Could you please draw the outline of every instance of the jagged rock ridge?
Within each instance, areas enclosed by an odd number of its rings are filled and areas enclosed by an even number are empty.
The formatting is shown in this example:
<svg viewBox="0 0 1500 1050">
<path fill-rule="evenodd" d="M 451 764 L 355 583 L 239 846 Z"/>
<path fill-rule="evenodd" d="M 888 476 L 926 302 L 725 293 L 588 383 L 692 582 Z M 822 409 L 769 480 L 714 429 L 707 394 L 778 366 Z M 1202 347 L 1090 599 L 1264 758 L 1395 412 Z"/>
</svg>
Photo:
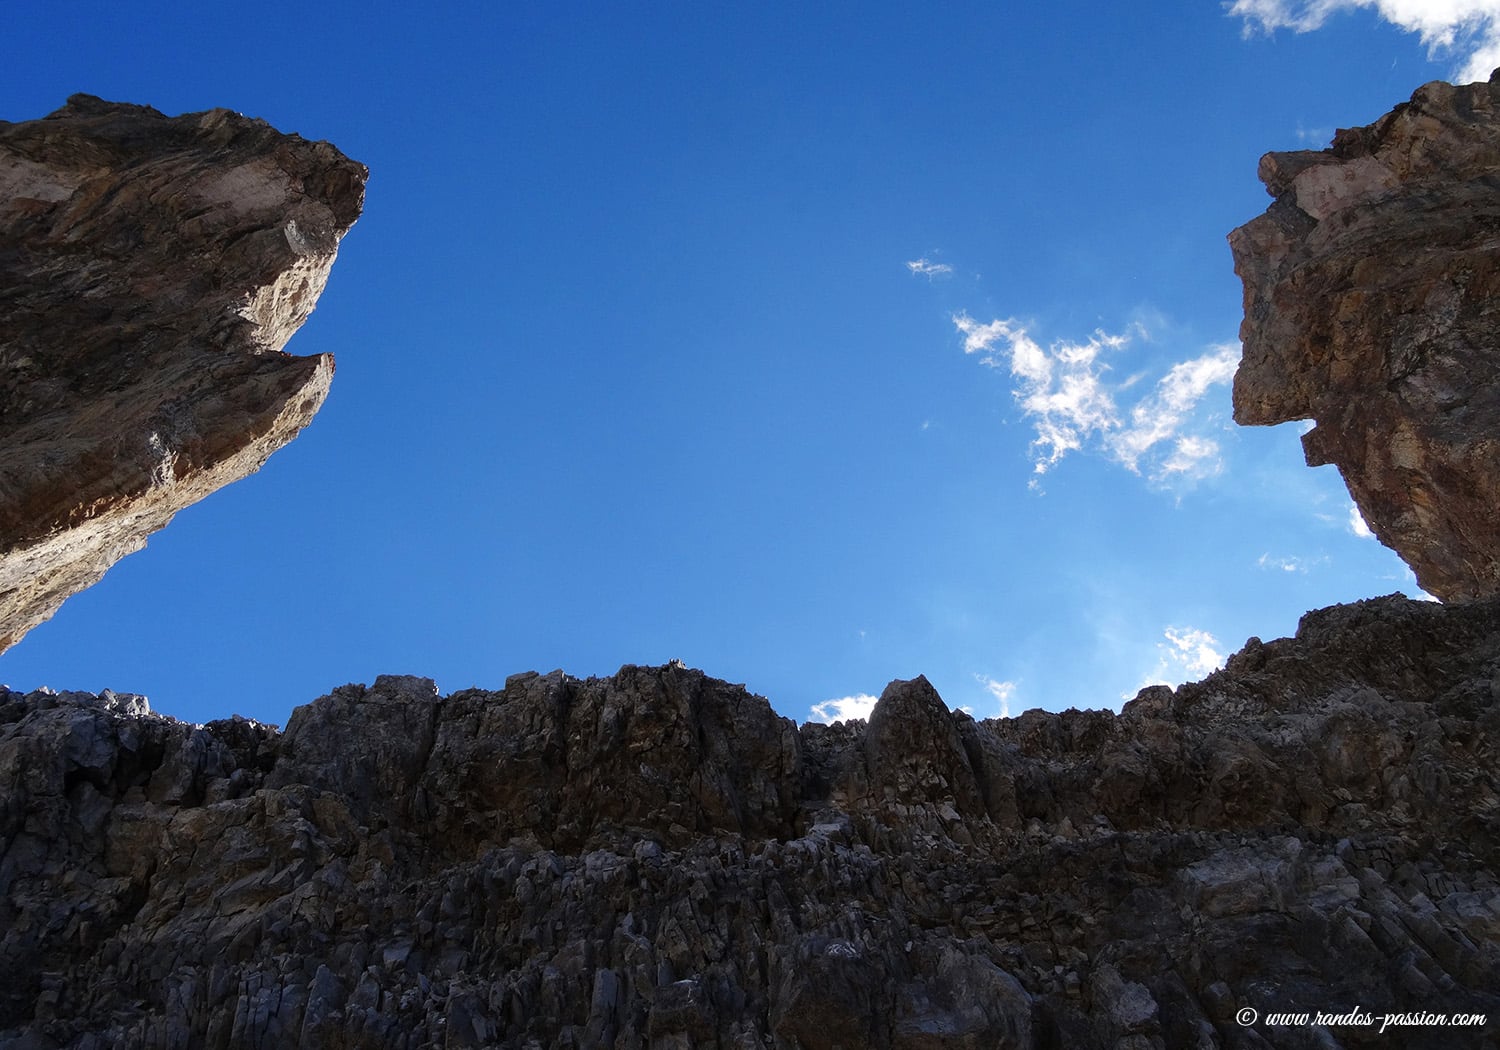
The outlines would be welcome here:
<svg viewBox="0 0 1500 1050">
<path fill-rule="evenodd" d="M 1074 711 L 981 722 L 948 710 L 925 679 L 892 683 L 866 723 L 794 726 L 756 696 L 683 667 L 625 668 L 610 679 L 518 674 L 499 692 L 468 690 L 441 697 L 429 679 L 391 677 L 344 688 L 296 711 L 285 733 L 236 718 L 196 727 L 147 713 L 138 697 L 0 693 L 0 948 L 0 1047 L 362 1047 L 1077 1048 L 1493 1045 L 1500 1012 L 1500 782 L 1500 602 L 1446 607 L 1391 597 L 1308 614 L 1294 639 L 1250 644 L 1202 684 L 1147 689 L 1120 714 Z M 1487 1013 L 1480 1028 L 1313 1029 L 1239 1024 L 1239 1009 L 1349 1010 Z"/>
<path fill-rule="evenodd" d="M 1252 426 L 1313 418 L 1317 425 L 1302 438 L 1309 465 L 1336 464 L 1370 529 L 1412 566 L 1423 589 L 1447 601 L 1500 594 L 1500 343 L 1500 79 L 1491 82 L 1461 86 L 1430 82 L 1376 123 L 1339 132 L 1328 150 L 1269 153 L 1261 161 L 1259 174 L 1275 201 L 1266 213 L 1229 235 L 1237 273 L 1244 279 L 1243 361 L 1234 383 L 1235 420 Z"/>
<path fill-rule="evenodd" d="M 326 143 L 310 142 L 223 109 L 169 118 L 150 108 L 77 95 L 46 119 L 0 126 L 0 652 L 169 521 L 177 510 L 254 471 L 311 419 L 326 395 L 333 370 L 333 356 L 291 357 L 280 350 L 313 309 L 343 237 L 360 213 L 367 171 Z"/>
</svg>

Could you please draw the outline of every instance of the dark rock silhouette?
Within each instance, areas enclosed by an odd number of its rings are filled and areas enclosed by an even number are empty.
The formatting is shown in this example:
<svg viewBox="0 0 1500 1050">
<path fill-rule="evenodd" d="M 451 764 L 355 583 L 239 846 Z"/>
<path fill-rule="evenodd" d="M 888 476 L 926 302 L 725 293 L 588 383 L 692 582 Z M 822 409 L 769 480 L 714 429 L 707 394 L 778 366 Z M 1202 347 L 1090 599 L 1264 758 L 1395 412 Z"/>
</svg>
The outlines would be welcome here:
<svg viewBox="0 0 1500 1050">
<path fill-rule="evenodd" d="M 980 722 L 946 708 L 925 679 L 891 683 L 868 722 L 795 727 L 759 697 L 681 666 L 627 667 L 609 679 L 517 674 L 501 690 L 439 694 L 429 679 L 390 676 L 342 688 L 296 711 L 285 732 L 235 718 L 196 727 L 149 713 L 135 696 L 0 692 L 0 965 L 0 1046 L 135 1047 L 890 1047 L 1306 1046 L 1312 1029 L 1239 1025 L 1237 1010 L 1500 1013 L 1500 790 L 1494 763 L 1500 736 L 1500 602 L 1448 607 L 1391 597 L 1309 613 L 1294 639 L 1251 643 L 1201 684 L 1147 689 L 1121 713 L 1073 711 Z M 1341 1046 L 1482 1046 L 1494 1025 L 1477 1028 L 1331 1029 Z"/>
</svg>

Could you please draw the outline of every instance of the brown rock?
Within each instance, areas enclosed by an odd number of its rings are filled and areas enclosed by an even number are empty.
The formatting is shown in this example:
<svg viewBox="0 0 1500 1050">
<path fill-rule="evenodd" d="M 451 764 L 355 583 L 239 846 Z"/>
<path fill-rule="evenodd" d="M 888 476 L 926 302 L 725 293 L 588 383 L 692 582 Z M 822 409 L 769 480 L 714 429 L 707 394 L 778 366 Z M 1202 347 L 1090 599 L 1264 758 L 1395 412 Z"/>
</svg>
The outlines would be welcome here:
<svg viewBox="0 0 1500 1050">
<path fill-rule="evenodd" d="M 1431 82 L 1373 125 L 1340 131 L 1329 150 L 1266 154 L 1258 172 L 1276 201 L 1265 214 L 1229 234 L 1237 272 L 1244 281 L 1243 360 L 1234 383 L 1235 419 L 1251 426 L 1313 418 L 1317 424 L 1302 440 L 1309 465 L 1336 464 L 1373 533 L 1411 564 L 1423 588 L 1446 601 L 1500 594 L 1500 374 L 1500 79 L 1461 87 Z"/>
<path fill-rule="evenodd" d="M 0 124 L 0 652 L 171 520 L 175 512 L 255 470 L 309 421 L 326 394 L 333 370 L 333 356 L 291 357 L 280 350 L 313 309 L 343 237 L 361 212 L 366 170 L 326 143 L 310 142 L 223 109 L 169 118 L 152 109 L 78 95 L 44 120 Z"/>
</svg>

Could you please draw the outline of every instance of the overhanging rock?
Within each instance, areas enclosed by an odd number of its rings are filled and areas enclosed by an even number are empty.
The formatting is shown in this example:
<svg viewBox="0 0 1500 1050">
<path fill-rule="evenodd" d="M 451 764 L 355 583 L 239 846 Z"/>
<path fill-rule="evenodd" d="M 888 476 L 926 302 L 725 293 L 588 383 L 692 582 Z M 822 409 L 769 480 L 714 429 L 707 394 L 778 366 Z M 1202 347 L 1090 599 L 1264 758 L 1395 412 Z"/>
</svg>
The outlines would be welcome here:
<svg viewBox="0 0 1500 1050">
<path fill-rule="evenodd" d="M 1253 426 L 1312 418 L 1317 425 L 1302 438 L 1309 465 L 1336 464 L 1374 535 L 1406 559 L 1424 589 L 1443 600 L 1468 600 L 1500 594 L 1500 317 L 1500 79 L 1459 87 L 1439 82 L 1424 85 L 1407 102 L 1367 127 L 1339 131 L 1329 150 L 1269 153 L 1260 162 L 1259 176 L 1276 199 L 1266 213 L 1229 234 L 1237 272 L 1244 281 L 1243 360 L 1234 383 L 1235 420 Z"/>
<path fill-rule="evenodd" d="M 0 124 L 0 652 L 54 613 L 66 598 L 98 581 L 113 562 L 134 551 L 184 507 L 253 472 L 309 422 L 327 393 L 334 366 L 332 355 L 290 357 L 281 349 L 314 308 L 343 237 L 361 213 L 367 170 L 325 142 L 311 142 L 223 109 L 169 118 L 151 108 L 74 95 L 62 109 L 39 121 Z"/>
</svg>

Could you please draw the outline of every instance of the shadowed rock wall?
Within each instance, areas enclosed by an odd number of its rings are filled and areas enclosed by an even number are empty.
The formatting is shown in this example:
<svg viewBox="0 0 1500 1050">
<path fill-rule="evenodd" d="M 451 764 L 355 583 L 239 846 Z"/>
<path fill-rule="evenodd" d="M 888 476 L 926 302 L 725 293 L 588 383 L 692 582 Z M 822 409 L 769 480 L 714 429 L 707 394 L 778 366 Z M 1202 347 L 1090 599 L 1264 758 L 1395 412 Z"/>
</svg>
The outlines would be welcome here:
<svg viewBox="0 0 1500 1050">
<path fill-rule="evenodd" d="M 326 143 L 309 142 L 223 109 L 169 118 L 152 109 L 79 95 L 45 119 L 0 126 L 0 652 L 166 524 L 177 511 L 253 471 L 308 423 L 328 392 L 333 356 L 291 357 L 280 350 L 313 309 L 343 237 L 361 212 L 366 170 Z"/>
<path fill-rule="evenodd" d="M 237 719 L 192 726 L 148 713 L 139 697 L 0 693 L 0 969 L 0 1047 L 654 1047 L 899 1048 L 1483 1046 L 1500 1031 L 1500 782 L 1500 603 L 1451 608 L 1392 597 L 1308 614 L 1294 639 L 1250 644 L 1202 684 L 1148 689 L 1121 714 L 1074 711 L 981 722 L 948 710 L 925 679 L 891 683 L 868 723 L 794 726 L 756 696 L 683 667 L 625 668 L 609 679 L 518 674 L 501 690 L 439 694 L 429 679 L 393 677 L 344 687 L 296 711 L 285 732 Z M 1483 1029 L 1375 1029 L 1242 1026 L 1238 1010 L 1345 1010 L 1487 1012 Z"/>
</svg>

